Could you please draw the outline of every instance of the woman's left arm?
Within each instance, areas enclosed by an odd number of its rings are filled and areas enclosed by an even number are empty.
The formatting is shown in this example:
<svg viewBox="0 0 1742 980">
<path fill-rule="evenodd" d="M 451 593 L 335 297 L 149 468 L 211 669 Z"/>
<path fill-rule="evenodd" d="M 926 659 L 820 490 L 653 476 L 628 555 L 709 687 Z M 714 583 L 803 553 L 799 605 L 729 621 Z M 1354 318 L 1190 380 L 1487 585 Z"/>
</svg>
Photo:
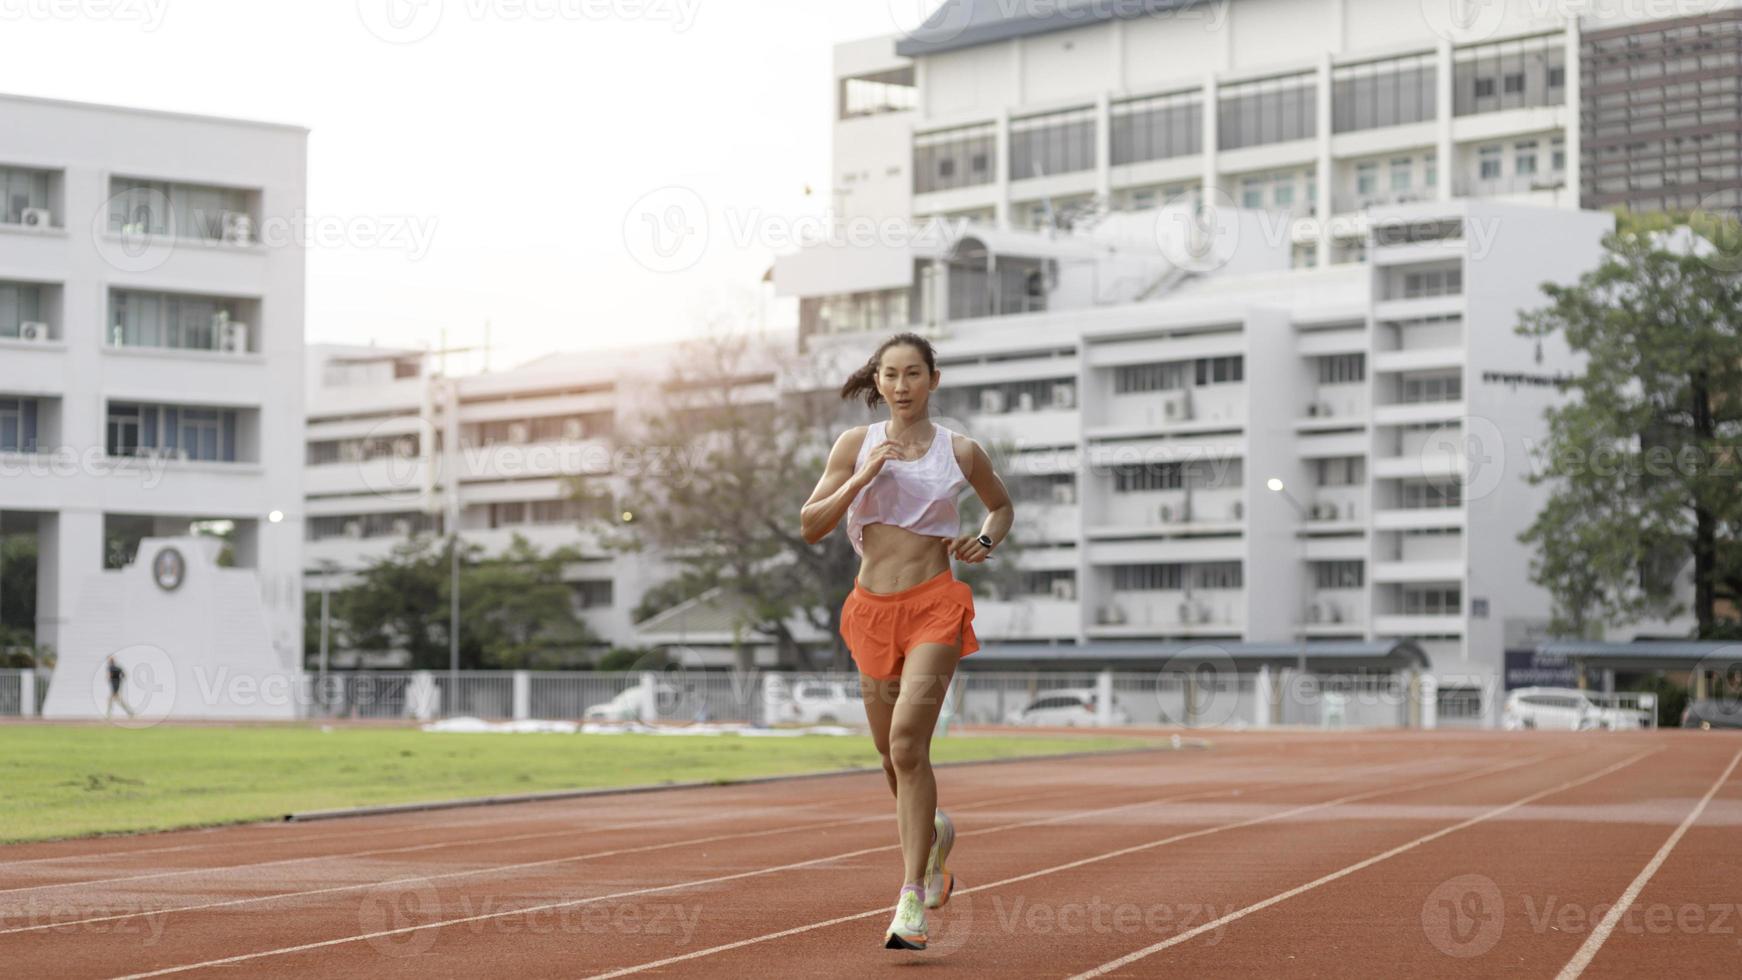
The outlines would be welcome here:
<svg viewBox="0 0 1742 980">
<path fill-rule="evenodd" d="M 967 563 L 982 563 L 991 552 L 977 540 L 981 533 L 992 539 L 995 547 L 1004 540 L 1013 525 L 1014 509 L 1009 493 L 993 466 L 990 458 L 978 441 L 970 438 L 971 466 L 964 468 L 964 474 L 987 510 L 987 515 L 981 527 L 975 531 L 966 532 L 951 542 L 950 551 L 955 558 Z"/>
</svg>

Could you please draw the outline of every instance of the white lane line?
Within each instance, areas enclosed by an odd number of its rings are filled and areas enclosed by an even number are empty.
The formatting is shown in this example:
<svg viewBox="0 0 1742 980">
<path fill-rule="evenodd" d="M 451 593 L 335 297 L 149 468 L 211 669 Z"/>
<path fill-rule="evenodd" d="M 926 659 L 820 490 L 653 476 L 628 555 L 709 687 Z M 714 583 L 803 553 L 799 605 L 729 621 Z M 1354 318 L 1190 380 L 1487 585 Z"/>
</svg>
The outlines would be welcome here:
<svg viewBox="0 0 1742 980">
<path fill-rule="evenodd" d="M 835 854 L 794 863 L 701 879 L 452 919 L 287 947 L 266 950 L 124 976 L 114 980 L 137 980 L 170 974 L 370 940 L 429 929 L 513 916 L 531 914 L 636 896 L 705 886 L 825 864 L 900 848 L 898 843 Z M 1129 803 L 1087 812 L 1013 823 L 957 833 L 958 838 L 1063 822 L 1130 809 L 1213 796 L 1236 795 L 1254 790 L 1249 786 Z"/>
<path fill-rule="evenodd" d="M 1081 980 L 1104 975 L 1233 922 L 1455 832 L 1504 814 L 1541 798 L 1571 789 L 1615 772 L 1663 749 L 1659 748 L 1644 751 L 1583 777 L 1532 793 L 1506 804 L 1437 831 L 1427 834 L 1351 865 L 1228 914 L 1170 938 L 1126 955 L 1074 976 L 1068 980 Z"/>
<path fill-rule="evenodd" d="M 1619 921 L 1626 913 L 1648 882 L 1660 868 L 1679 841 L 1697 820 L 1711 800 L 1742 760 L 1742 749 L 1738 749 L 1725 769 L 1690 813 L 1663 844 L 1650 861 L 1628 887 L 1557 976 L 1557 980 L 1576 980 L 1599 951 Z"/>
<path fill-rule="evenodd" d="M 686 846 L 806 831 L 888 820 L 885 815 L 813 822 L 755 831 L 736 832 L 600 851 L 548 859 L 419 876 L 390 879 L 248 897 L 244 898 L 71 920 L 58 920 L 40 924 L 0 929 L 0 936 L 65 928 L 130 919 L 166 916 L 171 914 L 231 907 L 383 887 L 502 873 Z M 953 810 L 968 810 L 1060 794 L 1046 793 L 1008 797 L 952 806 Z M 597 831 L 642 827 L 645 823 L 615 825 L 593 829 Z M 0 907 L 0 925 L 11 916 L 4 907 Z M 29 913 L 20 911 L 17 917 L 27 917 Z"/>
<path fill-rule="evenodd" d="M 1170 836 L 1159 840 L 961 890 L 960 894 L 979 892 L 1186 840 L 1345 804 L 1374 796 L 1396 793 L 1455 782 L 1533 764 L 1549 757 L 1537 756 L 1520 761 L 1500 764 L 1449 777 L 1438 778 L 1341 797 L 1321 803 L 1306 805 L 1277 813 Z M 889 913 L 894 906 L 890 905 L 674 956 L 594 975 L 590 980 L 603 980 L 660 968 L 765 942 Z M 1381 767 L 1371 772 L 1380 772 L 1394 767 Z"/>
</svg>

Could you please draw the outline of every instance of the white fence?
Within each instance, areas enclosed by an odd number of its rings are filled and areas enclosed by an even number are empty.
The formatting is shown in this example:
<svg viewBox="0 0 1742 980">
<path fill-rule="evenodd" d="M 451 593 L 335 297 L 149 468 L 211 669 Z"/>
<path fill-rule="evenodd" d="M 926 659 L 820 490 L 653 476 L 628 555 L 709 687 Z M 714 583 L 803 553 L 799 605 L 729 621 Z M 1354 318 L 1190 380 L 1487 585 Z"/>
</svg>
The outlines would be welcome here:
<svg viewBox="0 0 1742 980">
<path fill-rule="evenodd" d="M 657 672 L 409 671 L 344 671 L 301 675 L 275 688 L 295 700 L 299 716 L 312 719 L 393 720 L 470 716 L 493 720 L 572 719 L 778 723 L 801 719 L 863 721 L 856 674 L 671 670 Z M 1436 716 L 1432 684 L 1416 681 L 1413 675 L 1367 674 L 1333 676 L 1261 669 L 1257 673 L 1200 672 L 959 672 L 950 692 L 951 723 L 1098 726 L 1268 727 L 1274 725 L 1325 727 L 1433 727 Z M 48 684 L 28 671 L 0 671 L 0 717 L 37 715 Z"/>
</svg>

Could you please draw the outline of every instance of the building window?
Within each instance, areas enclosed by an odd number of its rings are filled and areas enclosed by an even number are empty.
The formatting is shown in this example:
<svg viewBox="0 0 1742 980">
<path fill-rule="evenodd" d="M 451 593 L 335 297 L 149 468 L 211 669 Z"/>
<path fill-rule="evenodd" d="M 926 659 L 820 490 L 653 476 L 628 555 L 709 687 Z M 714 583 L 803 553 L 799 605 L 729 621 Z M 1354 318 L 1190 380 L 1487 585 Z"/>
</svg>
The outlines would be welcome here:
<svg viewBox="0 0 1742 980">
<path fill-rule="evenodd" d="M 991 161 L 995 148 L 995 126 L 989 123 L 914 135 L 914 193 L 923 193 L 991 183 L 997 178 Z"/>
<path fill-rule="evenodd" d="M 1437 187 L 1437 160 L 1436 156 L 1430 155 L 1424 158 L 1424 183 L 1425 187 L 1431 189 Z"/>
<path fill-rule="evenodd" d="M 1403 299 L 1410 299 L 1457 295 L 1461 293 L 1461 269 L 1454 267 L 1450 268 L 1406 272 L 1403 276 Z"/>
<path fill-rule="evenodd" d="M 1316 588 L 1322 590 L 1359 588 L 1363 586 L 1363 562 L 1359 560 L 1313 562 Z"/>
<path fill-rule="evenodd" d="M 1161 463 L 1157 464 L 1132 464 L 1113 467 L 1112 474 L 1114 478 L 1113 489 L 1114 493 L 1135 493 L 1182 489 L 1184 485 L 1183 463 Z"/>
<path fill-rule="evenodd" d="M 614 604 L 614 582 L 608 578 L 599 580 L 583 580 L 573 583 L 572 588 L 575 607 L 580 610 L 606 608 Z"/>
<path fill-rule="evenodd" d="M 1339 355 L 1323 356 L 1317 357 L 1319 385 L 1327 385 L 1357 383 L 1365 380 L 1365 355 L 1360 353 Z"/>
<path fill-rule="evenodd" d="M 237 462 L 238 411 L 230 409 L 114 402 L 109 404 L 107 412 L 106 445 L 108 455 L 123 457 L 151 453 L 201 461 Z"/>
<path fill-rule="evenodd" d="M 846 119 L 911 110 L 917 106 L 917 89 L 914 82 L 914 69 L 910 66 L 889 71 L 842 79 L 841 83 L 839 118 Z"/>
<path fill-rule="evenodd" d="M 1533 175 L 1537 173 L 1537 141 L 1521 141 L 1515 144 L 1514 161 L 1514 171 L 1516 175 L 1523 176 Z"/>
<path fill-rule="evenodd" d="M 0 398 L 0 452 L 34 453 L 37 449 L 37 434 L 38 404 L 36 399 Z"/>
<path fill-rule="evenodd" d="M 1450 509 L 1462 506 L 1461 487 L 1457 482 L 1443 484 L 1421 481 L 1407 481 L 1400 484 L 1400 500 L 1402 509 Z"/>
<path fill-rule="evenodd" d="M 1556 34 L 1474 45 L 1458 49 L 1454 54 L 1454 116 L 1463 116 L 1519 108 L 1562 104 L 1565 98 L 1564 81 L 1565 49 L 1561 36 Z"/>
<path fill-rule="evenodd" d="M 1211 384 L 1234 383 L 1243 381 L 1243 356 L 1235 355 L 1226 357 L 1200 358 L 1195 362 L 1196 384 L 1202 386 Z"/>
<path fill-rule="evenodd" d="M 1557 173 L 1565 172 L 1566 162 L 1565 140 L 1561 137 L 1556 137 L 1551 142 L 1551 169 Z"/>
<path fill-rule="evenodd" d="M 1264 196 L 1265 184 L 1258 179 L 1249 178 L 1242 180 L 1242 207 L 1250 209 L 1260 209 L 1264 207 Z"/>
<path fill-rule="evenodd" d="M 1096 119 L 1094 108 L 1088 107 L 1011 120 L 1009 136 L 1011 180 L 1020 180 L 1093 169 L 1095 162 Z"/>
<path fill-rule="evenodd" d="M 1302 74 L 1225 85 L 1220 89 L 1218 111 L 1218 147 L 1223 150 L 1312 138 L 1316 133 L 1316 75 Z"/>
<path fill-rule="evenodd" d="M 1461 374 L 1451 374 L 1404 377 L 1401 382 L 1400 401 L 1408 404 L 1458 401 L 1461 397 Z"/>
<path fill-rule="evenodd" d="M 1180 564 L 1129 564 L 1113 566 L 1114 591 L 1180 591 L 1183 584 L 1183 570 Z"/>
<path fill-rule="evenodd" d="M 1419 122 L 1435 118 L 1436 68 L 1433 55 L 1426 53 L 1379 61 L 1333 68 L 1333 133 L 1349 132 Z"/>
<path fill-rule="evenodd" d="M 1478 174 L 1480 180 L 1487 181 L 1498 180 L 1502 174 L 1501 147 L 1487 146 L 1479 149 L 1479 165 Z"/>
<path fill-rule="evenodd" d="M 253 241 L 253 222 L 249 209 L 249 192 L 239 189 L 117 177 L 112 179 L 109 203 L 109 231 L 139 234 L 163 235 L 212 241 L 228 240 L 243 244 Z M 246 224 L 246 233 L 238 230 L 237 221 Z"/>
<path fill-rule="evenodd" d="M 1358 195 L 1367 196 L 1376 193 L 1378 186 L 1378 166 L 1375 162 L 1359 163 L 1356 168 L 1356 190 Z"/>
<path fill-rule="evenodd" d="M 1155 96 L 1114 103 L 1110 108 L 1110 163 L 1118 165 L 1197 154 L 1202 151 L 1203 107 L 1201 93 L 1194 91 Z"/>
<path fill-rule="evenodd" d="M 1191 566 L 1192 571 L 1191 580 L 1194 589 L 1215 590 L 1239 589 L 1243 587 L 1243 566 L 1239 561 L 1207 563 Z"/>
<path fill-rule="evenodd" d="M 50 204 L 50 171 L 5 167 L 0 167 L 0 223 L 13 224 L 23 224 L 24 212 L 29 209 L 48 209 Z"/>
<path fill-rule="evenodd" d="M 107 340 L 110 346 L 164 348 L 209 351 L 224 349 L 226 335 L 238 330 L 242 331 L 242 344 L 246 348 L 254 345 L 245 335 L 248 328 L 241 322 L 242 303 L 235 299 L 174 294 L 114 290 L 111 295 L 111 328 Z"/>
<path fill-rule="evenodd" d="M 1461 614 L 1461 587 L 1456 585 L 1446 586 L 1415 586 L 1402 588 L 1402 611 L 1404 615 L 1452 616 Z"/>
<path fill-rule="evenodd" d="M 1144 392 L 1182 389 L 1187 387 L 1187 371 L 1189 362 L 1170 362 L 1118 366 L 1114 370 L 1114 394 L 1127 394 Z"/>
<path fill-rule="evenodd" d="M 1407 192 L 1412 188 L 1413 180 L 1413 158 L 1396 158 L 1390 161 L 1390 189 L 1395 192 Z"/>
<path fill-rule="evenodd" d="M 33 284 L 0 282 L 0 338 L 20 338 L 22 323 L 44 321 L 41 287 Z"/>
<path fill-rule="evenodd" d="M 1318 460 L 1316 466 L 1317 486 L 1324 487 L 1357 486 L 1365 483 L 1365 458 L 1360 456 L 1330 457 Z"/>
</svg>

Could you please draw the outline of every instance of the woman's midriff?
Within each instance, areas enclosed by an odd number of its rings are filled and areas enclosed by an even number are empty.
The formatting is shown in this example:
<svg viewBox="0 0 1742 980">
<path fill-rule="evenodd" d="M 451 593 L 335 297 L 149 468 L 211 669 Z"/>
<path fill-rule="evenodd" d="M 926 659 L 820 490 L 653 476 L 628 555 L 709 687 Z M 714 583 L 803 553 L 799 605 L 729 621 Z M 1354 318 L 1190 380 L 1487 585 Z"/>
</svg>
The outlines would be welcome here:
<svg viewBox="0 0 1742 980">
<path fill-rule="evenodd" d="M 878 593 L 895 593 L 927 581 L 950 567 L 948 548 L 950 538 L 918 534 L 902 527 L 874 523 L 864 525 L 861 530 L 864 552 L 856 580 L 864 589 Z"/>
</svg>

